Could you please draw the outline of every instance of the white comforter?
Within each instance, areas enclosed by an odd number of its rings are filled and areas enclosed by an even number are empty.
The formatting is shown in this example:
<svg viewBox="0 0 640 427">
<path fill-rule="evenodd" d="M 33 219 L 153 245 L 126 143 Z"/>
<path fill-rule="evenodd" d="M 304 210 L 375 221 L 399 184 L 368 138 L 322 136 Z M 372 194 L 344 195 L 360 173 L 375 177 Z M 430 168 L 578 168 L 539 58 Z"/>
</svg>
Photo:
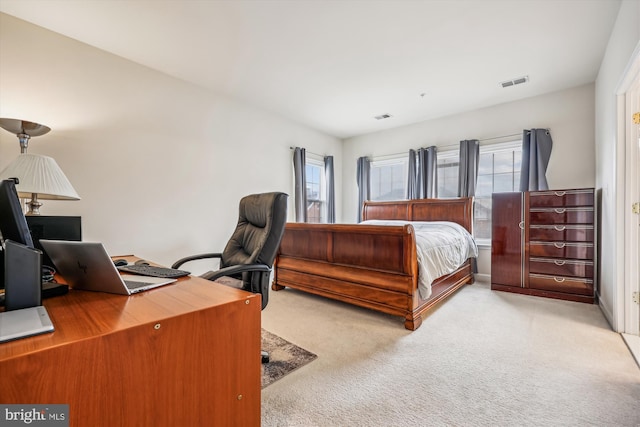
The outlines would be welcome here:
<svg viewBox="0 0 640 427">
<path fill-rule="evenodd" d="M 463 227 L 457 223 L 442 221 L 421 222 L 394 220 L 366 220 L 360 224 L 381 225 L 398 225 L 411 224 L 415 230 L 418 262 L 419 268 L 419 290 L 421 298 L 425 299 L 431 297 L 431 285 L 434 280 L 457 269 L 470 257 L 478 257 L 478 250 L 475 241 L 469 232 Z"/>
</svg>

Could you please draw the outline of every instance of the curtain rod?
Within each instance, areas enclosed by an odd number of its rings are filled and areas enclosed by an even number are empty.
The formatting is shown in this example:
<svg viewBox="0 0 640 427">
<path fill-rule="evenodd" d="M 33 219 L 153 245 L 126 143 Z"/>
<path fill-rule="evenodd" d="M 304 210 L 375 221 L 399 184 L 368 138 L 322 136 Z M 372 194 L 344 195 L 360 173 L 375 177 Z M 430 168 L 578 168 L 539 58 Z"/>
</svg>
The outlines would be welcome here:
<svg viewBox="0 0 640 427">
<path fill-rule="evenodd" d="M 522 132 L 519 133 L 506 135 L 494 137 L 486 138 L 477 140 L 480 142 L 488 141 L 492 140 L 505 138 L 512 137 L 521 136 L 522 134 Z"/>
<path fill-rule="evenodd" d="M 325 155 L 319 154 L 311 152 L 305 149 L 305 153 L 308 153 L 315 156 L 323 157 L 323 158 L 327 156 Z M 290 145 L 289 149 L 291 150 L 295 150 L 296 147 L 291 147 Z M 303 147 L 298 147 L 301 148 Z"/>
<path fill-rule="evenodd" d="M 498 139 L 514 137 L 522 135 L 522 131 L 518 133 L 480 139 L 477 141 L 482 142 Z M 447 151 L 450 149 L 454 149 L 460 146 L 457 144 L 450 144 L 448 145 L 437 147 L 443 151 Z M 400 153 L 396 153 L 374 156 L 378 158 L 389 157 L 393 157 L 405 154 L 408 154 L 408 149 L 406 152 Z M 541 128 L 544 129 L 550 132 L 550 128 Z"/>
<path fill-rule="evenodd" d="M 488 141 L 490 140 L 506 138 L 510 137 L 521 136 L 523 132 L 519 132 L 521 133 L 518 133 L 507 135 L 500 136 L 487 138 L 477 140 L 480 142 Z M 538 129 L 543 129 L 547 131 L 548 133 L 550 130 L 550 128 L 535 128 Z M 531 131 L 529 130 L 524 130 L 529 132 Z"/>
</svg>

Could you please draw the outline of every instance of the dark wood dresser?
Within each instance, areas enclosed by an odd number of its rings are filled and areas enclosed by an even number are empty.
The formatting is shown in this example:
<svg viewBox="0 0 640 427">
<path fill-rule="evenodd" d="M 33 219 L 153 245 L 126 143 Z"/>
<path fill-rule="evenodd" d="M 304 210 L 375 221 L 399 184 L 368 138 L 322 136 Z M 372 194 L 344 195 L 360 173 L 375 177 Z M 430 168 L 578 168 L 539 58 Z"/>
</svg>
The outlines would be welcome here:
<svg viewBox="0 0 640 427">
<path fill-rule="evenodd" d="M 492 218 L 492 236 L 491 289 L 589 303 L 596 303 L 595 283 L 596 227 L 595 196 L 594 189 L 572 189 L 545 191 L 502 193 L 493 193 Z"/>
</svg>

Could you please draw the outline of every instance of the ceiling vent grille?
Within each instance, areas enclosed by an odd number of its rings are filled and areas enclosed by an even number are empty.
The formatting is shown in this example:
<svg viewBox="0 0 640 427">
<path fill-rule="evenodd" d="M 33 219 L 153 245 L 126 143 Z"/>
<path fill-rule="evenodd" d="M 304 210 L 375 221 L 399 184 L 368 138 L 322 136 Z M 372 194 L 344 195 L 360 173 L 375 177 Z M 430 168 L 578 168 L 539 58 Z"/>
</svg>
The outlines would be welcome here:
<svg viewBox="0 0 640 427">
<path fill-rule="evenodd" d="M 381 120 L 393 117 L 389 114 L 383 114 L 373 117 L 377 120 Z"/>
<path fill-rule="evenodd" d="M 512 80 L 505 81 L 500 83 L 500 85 L 504 88 L 528 82 L 529 78 L 528 76 L 524 76 L 524 77 L 517 78 Z"/>
</svg>

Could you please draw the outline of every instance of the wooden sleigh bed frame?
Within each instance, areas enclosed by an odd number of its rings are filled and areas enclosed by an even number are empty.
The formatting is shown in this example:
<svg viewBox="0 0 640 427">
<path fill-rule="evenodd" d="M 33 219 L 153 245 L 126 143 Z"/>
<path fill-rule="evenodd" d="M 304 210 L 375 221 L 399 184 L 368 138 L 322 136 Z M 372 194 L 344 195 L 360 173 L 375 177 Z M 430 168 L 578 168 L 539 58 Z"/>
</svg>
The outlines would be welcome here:
<svg viewBox="0 0 640 427">
<path fill-rule="evenodd" d="M 278 291 L 288 287 L 387 313 L 405 317 L 405 329 L 415 330 L 422 324 L 421 315 L 465 285 L 474 281 L 471 258 L 467 260 L 459 269 L 432 282 L 432 295 L 424 301 L 418 293 L 418 267 L 414 229 L 411 225 L 387 226 L 379 225 L 287 223 L 276 262 L 272 289 Z M 425 199 L 385 202 L 365 202 L 363 209 L 363 220 L 454 221 L 472 232 L 472 198 L 467 198 L 453 199 Z"/>
</svg>

